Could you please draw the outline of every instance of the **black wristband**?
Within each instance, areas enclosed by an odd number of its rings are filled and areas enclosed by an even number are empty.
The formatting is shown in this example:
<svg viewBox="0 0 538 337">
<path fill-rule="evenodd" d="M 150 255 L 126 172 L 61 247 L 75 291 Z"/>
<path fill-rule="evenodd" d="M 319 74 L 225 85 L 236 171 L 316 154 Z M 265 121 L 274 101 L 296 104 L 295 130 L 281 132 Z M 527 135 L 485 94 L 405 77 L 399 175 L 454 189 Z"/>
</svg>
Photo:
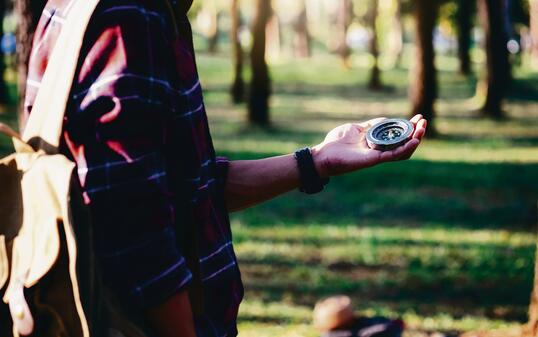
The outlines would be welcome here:
<svg viewBox="0 0 538 337">
<path fill-rule="evenodd" d="M 305 148 L 299 150 L 295 152 L 294 156 L 297 161 L 299 172 L 301 185 L 299 190 L 307 194 L 313 194 L 321 192 L 324 188 L 325 185 L 329 182 L 329 178 L 321 178 L 318 173 L 314 164 L 313 158 L 311 152 L 309 148 Z"/>
</svg>

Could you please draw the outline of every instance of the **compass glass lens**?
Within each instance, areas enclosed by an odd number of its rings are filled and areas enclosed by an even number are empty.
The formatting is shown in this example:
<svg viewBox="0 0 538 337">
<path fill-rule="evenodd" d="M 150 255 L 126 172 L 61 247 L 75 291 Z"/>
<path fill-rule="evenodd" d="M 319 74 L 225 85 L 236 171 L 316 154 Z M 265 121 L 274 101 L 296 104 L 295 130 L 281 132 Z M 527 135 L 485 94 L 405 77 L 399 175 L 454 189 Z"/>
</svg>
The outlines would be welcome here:
<svg viewBox="0 0 538 337">
<path fill-rule="evenodd" d="M 390 126 L 383 128 L 377 133 L 376 137 L 381 140 L 386 141 L 391 141 L 399 138 L 403 135 L 404 131 L 402 128 L 396 125 L 390 125 Z"/>
<path fill-rule="evenodd" d="M 383 132 L 380 136 L 381 139 L 387 141 L 393 140 L 397 138 L 401 137 L 402 133 L 401 130 L 397 129 L 393 128 L 395 129 L 391 129 L 383 131 Z"/>
<path fill-rule="evenodd" d="M 385 150 L 394 148 L 406 142 L 411 137 L 413 130 L 413 126 L 409 121 L 401 119 L 389 119 L 381 122 L 371 128 L 367 135 L 367 141 L 370 147 L 376 149 L 381 149 Z"/>
</svg>

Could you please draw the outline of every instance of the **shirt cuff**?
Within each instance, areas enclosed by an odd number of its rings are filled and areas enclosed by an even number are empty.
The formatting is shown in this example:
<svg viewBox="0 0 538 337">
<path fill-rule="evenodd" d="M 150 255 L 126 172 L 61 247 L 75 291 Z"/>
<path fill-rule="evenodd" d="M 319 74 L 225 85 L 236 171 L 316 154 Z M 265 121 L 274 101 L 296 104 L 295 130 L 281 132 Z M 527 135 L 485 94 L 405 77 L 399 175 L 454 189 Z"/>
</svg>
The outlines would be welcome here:
<svg viewBox="0 0 538 337">
<path fill-rule="evenodd" d="M 216 173 L 218 184 L 219 189 L 223 194 L 225 189 L 230 163 L 229 159 L 225 157 L 217 157 L 216 160 L 216 168 L 217 172 Z"/>
</svg>

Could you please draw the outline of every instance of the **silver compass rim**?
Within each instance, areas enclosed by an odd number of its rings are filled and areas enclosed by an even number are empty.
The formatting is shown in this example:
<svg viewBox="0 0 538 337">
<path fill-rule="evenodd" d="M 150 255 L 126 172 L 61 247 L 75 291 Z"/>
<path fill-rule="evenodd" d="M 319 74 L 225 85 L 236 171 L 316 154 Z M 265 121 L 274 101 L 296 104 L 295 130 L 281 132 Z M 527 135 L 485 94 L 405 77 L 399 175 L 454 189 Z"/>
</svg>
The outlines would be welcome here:
<svg viewBox="0 0 538 337">
<path fill-rule="evenodd" d="M 368 143 L 379 146 L 392 146 L 401 144 L 405 142 L 409 139 L 412 134 L 414 130 L 413 124 L 409 121 L 405 119 L 385 119 L 370 128 L 367 133 L 367 139 Z M 389 126 L 389 124 L 393 124 L 393 125 L 403 129 L 403 133 L 398 137 L 391 140 L 383 140 L 376 137 L 375 135 L 378 130 L 383 127 Z"/>
</svg>

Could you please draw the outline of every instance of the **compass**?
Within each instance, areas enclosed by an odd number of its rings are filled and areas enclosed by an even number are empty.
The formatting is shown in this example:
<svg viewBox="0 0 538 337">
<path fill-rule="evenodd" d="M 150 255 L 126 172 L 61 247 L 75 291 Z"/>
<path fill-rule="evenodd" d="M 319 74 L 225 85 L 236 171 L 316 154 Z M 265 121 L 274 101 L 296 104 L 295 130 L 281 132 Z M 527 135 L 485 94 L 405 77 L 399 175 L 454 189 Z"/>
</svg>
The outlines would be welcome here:
<svg viewBox="0 0 538 337">
<path fill-rule="evenodd" d="M 411 139 L 414 129 L 413 124 L 407 120 L 403 119 L 386 119 L 377 124 L 376 124 L 369 129 L 367 135 L 367 143 L 371 149 L 385 151 L 393 149 L 402 145 Z"/>
</svg>

